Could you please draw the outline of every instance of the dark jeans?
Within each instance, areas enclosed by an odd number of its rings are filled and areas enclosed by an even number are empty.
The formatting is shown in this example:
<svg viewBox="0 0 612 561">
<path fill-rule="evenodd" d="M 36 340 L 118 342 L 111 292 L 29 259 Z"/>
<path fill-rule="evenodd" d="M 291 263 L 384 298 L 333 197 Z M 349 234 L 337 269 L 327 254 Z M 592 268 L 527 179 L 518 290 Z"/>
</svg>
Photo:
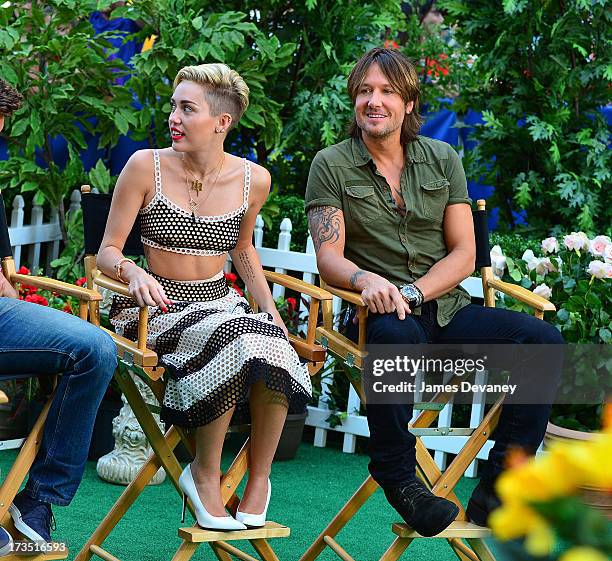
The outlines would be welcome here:
<svg viewBox="0 0 612 561">
<path fill-rule="evenodd" d="M 421 316 L 407 316 L 403 322 L 394 314 L 369 314 L 365 341 L 369 344 L 476 343 L 562 344 L 563 340 L 559 332 L 551 325 L 530 315 L 507 310 L 470 305 L 458 311 L 448 325 L 441 327 L 436 322 L 436 302 L 427 302 L 423 307 Z M 369 470 L 373 478 L 382 486 L 399 486 L 415 478 L 415 450 L 416 438 L 407 429 L 413 413 L 412 405 L 367 405 L 367 415 L 370 433 L 368 452 L 370 456 Z M 493 483 L 504 467 L 504 459 L 509 446 L 518 446 L 531 453 L 535 453 L 543 439 L 551 408 L 551 404 L 537 405 L 504 404 L 498 426 L 492 437 L 495 442 L 480 478 Z M 542 374 L 546 379 L 558 382 L 561 372 L 561 364 L 550 363 L 551 372 Z M 357 326 L 349 321 L 347 327 L 347 336 L 353 340 L 357 339 Z"/>
<path fill-rule="evenodd" d="M 116 347 L 111 338 L 100 329 L 67 313 L 14 299 L 0 298 L 0 375 L 13 375 L 26 374 L 47 375 L 62 374 L 45 425 L 41 447 L 31 468 L 26 488 L 28 495 L 39 500 L 59 505 L 67 505 L 73 497 L 82 478 L 97 411 L 116 366 Z"/>
</svg>

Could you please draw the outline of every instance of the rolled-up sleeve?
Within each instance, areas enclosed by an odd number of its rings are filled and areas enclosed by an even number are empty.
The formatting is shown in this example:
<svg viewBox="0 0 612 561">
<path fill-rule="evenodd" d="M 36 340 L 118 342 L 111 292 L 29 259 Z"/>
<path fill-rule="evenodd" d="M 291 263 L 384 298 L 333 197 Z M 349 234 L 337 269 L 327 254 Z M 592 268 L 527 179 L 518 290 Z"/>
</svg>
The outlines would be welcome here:
<svg viewBox="0 0 612 561">
<path fill-rule="evenodd" d="M 446 176 L 449 182 L 449 197 L 447 205 L 459 204 L 462 203 L 471 205 L 472 201 L 469 197 L 467 187 L 467 183 L 465 173 L 460 158 L 454 149 L 448 144 L 448 153 Z"/>
</svg>

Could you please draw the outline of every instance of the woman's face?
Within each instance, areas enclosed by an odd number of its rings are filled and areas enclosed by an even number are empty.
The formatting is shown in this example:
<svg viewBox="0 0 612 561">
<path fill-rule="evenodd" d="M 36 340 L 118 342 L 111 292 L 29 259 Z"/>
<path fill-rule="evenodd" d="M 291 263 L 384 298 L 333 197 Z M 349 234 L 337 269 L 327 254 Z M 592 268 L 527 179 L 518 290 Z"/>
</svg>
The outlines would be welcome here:
<svg viewBox="0 0 612 561">
<path fill-rule="evenodd" d="M 220 126 L 223 115 L 215 116 L 210 115 L 209 106 L 205 98 L 202 86 L 192 81 L 183 81 L 176 88 L 171 99 L 171 110 L 168 120 L 173 148 L 178 151 L 187 151 L 195 149 L 203 144 L 207 144 L 211 136 L 215 134 L 215 128 Z"/>
</svg>

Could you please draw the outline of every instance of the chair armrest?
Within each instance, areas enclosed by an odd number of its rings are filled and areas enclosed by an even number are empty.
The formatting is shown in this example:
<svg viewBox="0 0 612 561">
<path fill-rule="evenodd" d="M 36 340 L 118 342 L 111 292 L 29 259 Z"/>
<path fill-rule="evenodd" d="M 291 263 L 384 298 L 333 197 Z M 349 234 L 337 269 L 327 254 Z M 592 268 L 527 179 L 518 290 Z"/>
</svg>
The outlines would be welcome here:
<svg viewBox="0 0 612 561">
<path fill-rule="evenodd" d="M 521 286 L 495 279 L 491 279 L 487 282 L 488 286 L 522 302 L 541 312 L 548 311 L 555 311 L 556 309 L 554 304 L 542 297 Z"/>
<path fill-rule="evenodd" d="M 46 277 L 40 277 L 16 273 L 11 275 L 10 280 L 11 283 L 20 283 L 25 284 L 39 288 L 64 294 L 75 298 L 82 301 L 91 302 L 102 300 L 102 296 L 97 291 L 89 289 Z"/>
<path fill-rule="evenodd" d="M 272 271 L 264 270 L 264 275 L 267 281 L 280 285 L 305 295 L 310 296 L 319 300 L 332 300 L 333 297 L 331 293 L 324 289 L 315 286 L 300 279 L 284 274 Z"/>
<path fill-rule="evenodd" d="M 139 307 L 135 301 L 128 291 L 128 285 L 109 277 L 96 268 L 92 272 L 92 279 L 94 284 L 107 289 L 115 293 L 131 299 L 135 302 L 135 307 L 139 308 L 137 348 L 144 352 L 146 349 L 148 327 L 149 311 L 148 306 Z"/>
<path fill-rule="evenodd" d="M 128 285 L 112 278 L 107 276 L 98 269 L 94 269 L 92 272 L 92 276 L 94 284 L 126 297 L 133 299 L 128 290 Z"/>
<path fill-rule="evenodd" d="M 325 289 L 334 295 L 340 297 L 341 299 L 361 307 L 365 307 L 366 305 L 361 297 L 360 293 L 355 291 L 340 288 L 330 285 L 326 284 Z"/>
</svg>

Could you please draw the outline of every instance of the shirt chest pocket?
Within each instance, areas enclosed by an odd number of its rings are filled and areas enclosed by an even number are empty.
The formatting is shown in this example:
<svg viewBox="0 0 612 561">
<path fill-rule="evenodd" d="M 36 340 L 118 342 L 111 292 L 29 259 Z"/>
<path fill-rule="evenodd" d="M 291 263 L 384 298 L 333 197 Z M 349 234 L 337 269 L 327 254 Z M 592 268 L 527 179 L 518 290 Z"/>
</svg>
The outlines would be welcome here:
<svg viewBox="0 0 612 561">
<path fill-rule="evenodd" d="M 354 185 L 345 184 L 347 204 L 351 219 L 360 223 L 369 223 L 377 219 L 380 215 L 381 211 L 374 185 L 371 184 L 367 185 Z"/>
<path fill-rule="evenodd" d="M 423 214 L 426 218 L 434 220 L 441 221 L 443 217 L 444 211 L 449 199 L 449 188 L 450 182 L 446 179 L 440 179 L 421 184 L 421 192 L 423 203 Z"/>
</svg>

